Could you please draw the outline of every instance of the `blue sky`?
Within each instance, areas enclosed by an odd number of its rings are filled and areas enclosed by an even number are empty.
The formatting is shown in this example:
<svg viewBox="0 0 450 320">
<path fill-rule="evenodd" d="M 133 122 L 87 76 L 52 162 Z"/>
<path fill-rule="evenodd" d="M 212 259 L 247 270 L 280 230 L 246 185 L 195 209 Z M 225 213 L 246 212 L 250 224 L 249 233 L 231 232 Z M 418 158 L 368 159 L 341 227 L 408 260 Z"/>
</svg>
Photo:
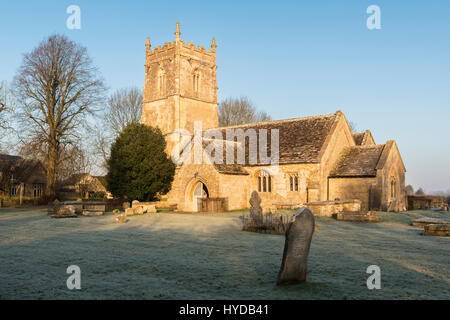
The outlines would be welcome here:
<svg viewBox="0 0 450 320">
<path fill-rule="evenodd" d="M 360 130 L 371 129 L 377 144 L 393 138 L 397 141 L 407 169 L 407 182 L 430 191 L 450 189 L 450 150 L 448 146 L 450 121 L 450 1 L 382 1 L 378 0 L 338 1 L 136 1 L 10 1 L 0 0 L 0 80 L 11 81 L 21 62 L 23 53 L 28 52 L 47 36 L 54 33 L 62 33 L 85 46 L 104 77 L 111 90 L 131 86 L 143 87 L 144 73 L 145 39 L 149 35 L 153 47 L 174 39 L 175 24 L 179 19 L 181 27 L 181 38 L 209 48 L 212 37 L 216 38 L 217 52 L 219 100 L 229 96 L 246 95 L 260 108 L 276 119 L 328 113 L 341 109 L 350 121 L 355 122 Z M 66 29 L 67 8 L 71 3 L 81 7 L 81 30 Z M 381 30 L 370 30 L 366 27 L 367 7 L 374 4 L 381 8 Z"/>
</svg>

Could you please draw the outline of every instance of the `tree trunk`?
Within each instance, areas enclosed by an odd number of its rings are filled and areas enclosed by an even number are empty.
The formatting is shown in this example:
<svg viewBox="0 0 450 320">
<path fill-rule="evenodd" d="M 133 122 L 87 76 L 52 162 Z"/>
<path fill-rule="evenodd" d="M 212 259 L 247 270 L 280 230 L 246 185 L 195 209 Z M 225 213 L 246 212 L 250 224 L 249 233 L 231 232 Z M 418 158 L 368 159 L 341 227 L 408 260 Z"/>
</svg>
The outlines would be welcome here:
<svg viewBox="0 0 450 320">
<path fill-rule="evenodd" d="M 48 160 L 46 184 L 46 196 L 50 198 L 54 198 L 56 194 L 56 184 L 57 170 L 58 156 L 57 143 L 53 142 L 48 144 Z"/>
</svg>

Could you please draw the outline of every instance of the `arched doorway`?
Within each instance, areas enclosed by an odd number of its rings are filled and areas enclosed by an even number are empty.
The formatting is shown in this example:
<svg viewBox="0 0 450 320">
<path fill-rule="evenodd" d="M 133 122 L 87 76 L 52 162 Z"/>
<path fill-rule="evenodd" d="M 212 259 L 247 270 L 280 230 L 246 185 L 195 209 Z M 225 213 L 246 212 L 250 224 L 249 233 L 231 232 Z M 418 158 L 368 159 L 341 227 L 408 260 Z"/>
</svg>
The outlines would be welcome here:
<svg viewBox="0 0 450 320">
<path fill-rule="evenodd" d="M 209 193 L 207 188 L 205 184 L 203 182 L 199 181 L 195 186 L 194 188 L 193 195 L 193 208 L 197 208 L 196 209 L 197 212 L 201 211 L 201 202 L 197 200 L 203 198 L 207 198 L 209 197 Z"/>
</svg>

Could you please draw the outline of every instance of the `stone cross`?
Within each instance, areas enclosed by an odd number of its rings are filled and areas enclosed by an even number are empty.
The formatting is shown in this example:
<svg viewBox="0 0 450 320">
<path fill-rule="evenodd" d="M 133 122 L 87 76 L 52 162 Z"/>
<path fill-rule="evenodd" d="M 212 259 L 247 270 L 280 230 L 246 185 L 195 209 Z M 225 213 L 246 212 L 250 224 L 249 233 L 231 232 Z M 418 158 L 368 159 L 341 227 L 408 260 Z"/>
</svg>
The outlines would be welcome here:
<svg viewBox="0 0 450 320">
<path fill-rule="evenodd" d="M 293 222 L 290 222 L 286 230 L 285 237 L 285 243 L 281 267 L 278 276 L 277 285 L 296 283 L 305 281 L 307 272 L 307 260 L 309 253 L 312 236 L 315 228 L 315 223 L 314 216 L 310 210 L 306 207 L 302 207 L 296 211 L 293 217 Z"/>
<path fill-rule="evenodd" d="M 251 197 L 249 201 L 251 207 L 250 208 L 250 217 L 256 224 L 262 223 L 263 218 L 262 216 L 261 199 L 259 196 L 257 191 L 253 191 L 251 195 Z"/>
</svg>

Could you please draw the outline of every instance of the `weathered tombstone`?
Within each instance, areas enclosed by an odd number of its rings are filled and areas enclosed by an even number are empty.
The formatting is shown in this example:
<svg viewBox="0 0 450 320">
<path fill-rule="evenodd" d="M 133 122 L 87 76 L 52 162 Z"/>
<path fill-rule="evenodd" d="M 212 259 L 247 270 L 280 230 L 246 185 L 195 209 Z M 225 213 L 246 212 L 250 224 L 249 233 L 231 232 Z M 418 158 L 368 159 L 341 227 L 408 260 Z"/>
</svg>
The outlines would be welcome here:
<svg viewBox="0 0 450 320">
<path fill-rule="evenodd" d="M 306 207 L 302 207 L 296 211 L 293 217 L 293 222 L 290 222 L 285 233 L 285 243 L 281 267 L 278 275 L 277 284 L 278 285 L 302 282 L 306 280 L 307 268 L 307 261 L 309 253 L 312 236 L 315 228 L 315 223 L 314 216 L 310 210 Z"/>
<path fill-rule="evenodd" d="M 116 209 L 112 210 L 112 213 L 116 215 L 116 214 L 120 214 L 120 210 L 119 209 Z"/>
<path fill-rule="evenodd" d="M 261 199 L 259 196 L 257 191 L 253 191 L 251 195 L 251 197 L 249 201 L 251 207 L 250 208 L 250 217 L 253 222 L 258 225 L 258 224 L 262 224 L 263 220 L 263 217 L 261 205 Z"/>
</svg>

